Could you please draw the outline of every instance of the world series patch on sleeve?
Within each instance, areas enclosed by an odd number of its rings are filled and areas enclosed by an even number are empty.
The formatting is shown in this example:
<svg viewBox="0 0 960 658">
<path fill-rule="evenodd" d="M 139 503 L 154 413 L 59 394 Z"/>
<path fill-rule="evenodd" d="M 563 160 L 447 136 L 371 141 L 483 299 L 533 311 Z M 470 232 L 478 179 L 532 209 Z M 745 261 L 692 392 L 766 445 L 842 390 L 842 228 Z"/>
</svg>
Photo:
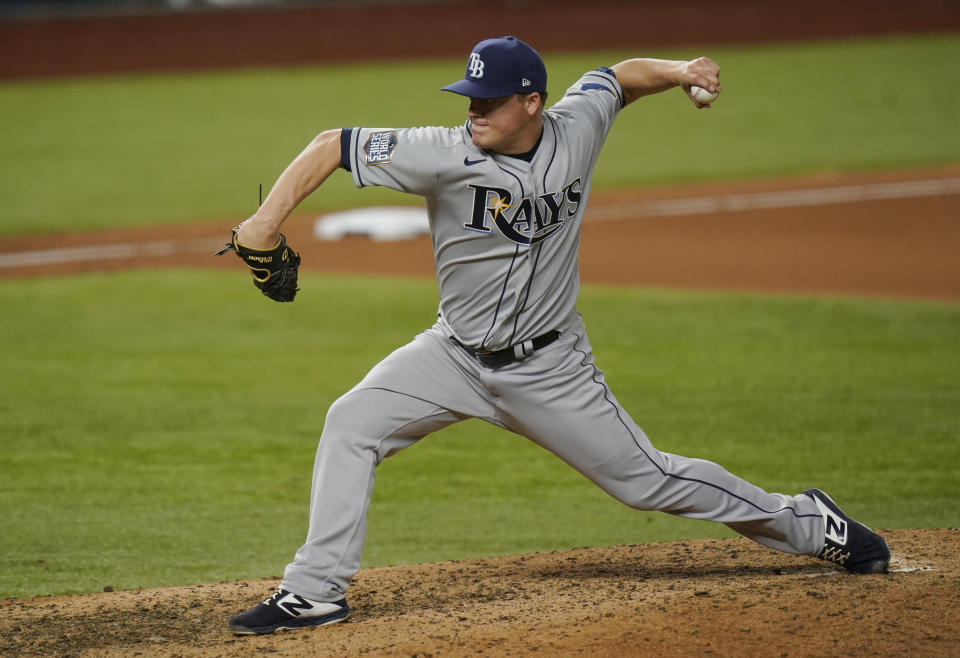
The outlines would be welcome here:
<svg viewBox="0 0 960 658">
<path fill-rule="evenodd" d="M 371 133 L 363 148 L 367 165 L 373 165 L 388 164 L 392 162 L 393 153 L 397 145 L 397 137 L 396 130 L 385 130 Z"/>
</svg>

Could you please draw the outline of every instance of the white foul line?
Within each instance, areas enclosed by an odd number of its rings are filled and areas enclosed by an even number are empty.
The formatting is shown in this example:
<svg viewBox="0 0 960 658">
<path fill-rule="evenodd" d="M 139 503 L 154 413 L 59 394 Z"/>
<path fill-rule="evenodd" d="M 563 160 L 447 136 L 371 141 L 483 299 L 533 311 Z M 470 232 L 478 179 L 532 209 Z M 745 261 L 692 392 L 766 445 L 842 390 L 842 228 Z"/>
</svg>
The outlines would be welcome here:
<svg viewBox="0 0 960 658">
<path fill-rule="evenodd" d="M 668 217 L 759 209 L 785 208 L 906 198 L 960 194 L 960 178 L 911 181 L 737 194 L 662 200 L 628 202 L 594 207 L 588 211 L 586 219 L 592 221 L 626 220 L 641 217 Z M 215 249 L 218 239 L 211 238 L 206 240 L 178 241 L 155 241 L 72 247 L 0 254 L 0 268 L 7 268 L 102 260 L 130 259 L 140 256 L 164 256 L 186 252 L 199 252 Z"/>
<path fill-rule="evenodd" d="M 604 221 L 642 217 L 666 217 L 759 209 L 785 208 L 918 197 L 960 194 L 960 178 L 954 178 L 832 187 L 725 195 L 662 200 L 630 202 L 600 206 L 587 211 L 587 219 L 594 221 Z"/>
<path fill-rule="evenodd" d="M 204 240 L 180 241 L 154 241 L 71 247 L 0 254 L 0 268 L 7 268 L 102 260 L 119 260 L 140 257 L 162 257 L 187 252 L 199 252 L 208 251 L 212 254 L 218 242 L 216 237 Z"/>
</svg>

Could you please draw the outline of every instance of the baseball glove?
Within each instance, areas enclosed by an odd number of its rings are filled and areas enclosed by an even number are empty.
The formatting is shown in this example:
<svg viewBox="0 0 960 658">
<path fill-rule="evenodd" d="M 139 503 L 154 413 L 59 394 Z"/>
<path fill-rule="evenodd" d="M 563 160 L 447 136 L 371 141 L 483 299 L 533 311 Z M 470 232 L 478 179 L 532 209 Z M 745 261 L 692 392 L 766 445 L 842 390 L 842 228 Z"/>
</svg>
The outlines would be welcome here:
<svg viewBox="0 0 960 658">
<path fill-rule="evenodd" d="M 232 230 L 231 240 L 224 248 L 215 254 L 219 256 L 229 251 L 234 251 L 246 264 L 250 268 L 254 285 L 266 296 L 278 302 L 292 302 L 299 289 L 297 285 L 300 256 L 287 245 L 285 236 L 281 234 L 278 242 L 273 248 L 266 250 L 254 249 L 241 244 L 237 240 L 238 226 Z"/>
</svg>

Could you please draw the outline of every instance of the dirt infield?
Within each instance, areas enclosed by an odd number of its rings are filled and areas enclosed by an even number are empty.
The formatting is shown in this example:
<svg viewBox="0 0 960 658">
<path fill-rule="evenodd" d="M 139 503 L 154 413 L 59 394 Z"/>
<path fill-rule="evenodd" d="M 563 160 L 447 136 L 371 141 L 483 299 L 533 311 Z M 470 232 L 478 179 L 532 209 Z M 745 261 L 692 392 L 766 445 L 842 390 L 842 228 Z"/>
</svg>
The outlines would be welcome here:
<svg viewBox="0 0 960 658">
<path fill-rule="evenodd" d="M 291 656 L 691 656 L 695 655 L 826 656 L 956 656 L 960 646 L 960 530 L 884 530 L 895 556 L 888 575 L 853 576 L 814 559 L 777 554 L 745 540 L 706 540 L 616 547 L 362 570 L 349 596 L 354 610 L 347 622 L 333 626 L 254 637 L 235 637 L 225 628 L 226 619 L 268 595 L 278 579 L 51 598 L 0 601 L 0 654 L 14 656 L 245 656 L 267 654 Z"/>
<path fill-rule="evenodd" d="M 580 260 L 583 282 L 620 285 L 917 298 L 960 301 L 960 218 L 960 165 L 933 170 L 838 176 L 824 175 L 729 184 L 695 185 L 593 194 L 584 225 Z M 187 266 L 227 268 L 242 271 L 244 266 L 233 256 L 215 258 L 210 255 L 222 245 L 236 218 L 186 225 L 89 233 L 5 238 L 0 242 L 0 278 L 146 267 Z M 326 243 L 313 238 L 313 216 L 301 216 L 289 220 L 284 229 L 291 244 L 302 253 L 304 271 L 433 277 L 432 253 L 429 238 L 376 243 L 361 237 Z M 323 294 L 307 289 L 302 294 Z"/>
</svg>

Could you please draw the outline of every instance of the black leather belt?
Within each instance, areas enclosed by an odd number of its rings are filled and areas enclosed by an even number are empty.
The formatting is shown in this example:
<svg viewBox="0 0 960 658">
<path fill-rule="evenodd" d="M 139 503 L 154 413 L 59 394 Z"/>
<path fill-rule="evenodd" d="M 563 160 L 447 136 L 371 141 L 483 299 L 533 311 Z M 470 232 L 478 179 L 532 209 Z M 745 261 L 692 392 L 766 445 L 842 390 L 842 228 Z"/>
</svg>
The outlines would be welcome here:
<svg viewBox="0 0 960 658">
<path fill-rule="evenodd" d="M 465 345 L 452 336 L 452 340 L 486 366 L 490 368 L 495 369 L 526 358 L 536 351 L 549 345 L 558 339 L 560 335 L 560 331 L 554 330 L 504 349 L 493 351 L 477 350 Z"/>
</svg>

